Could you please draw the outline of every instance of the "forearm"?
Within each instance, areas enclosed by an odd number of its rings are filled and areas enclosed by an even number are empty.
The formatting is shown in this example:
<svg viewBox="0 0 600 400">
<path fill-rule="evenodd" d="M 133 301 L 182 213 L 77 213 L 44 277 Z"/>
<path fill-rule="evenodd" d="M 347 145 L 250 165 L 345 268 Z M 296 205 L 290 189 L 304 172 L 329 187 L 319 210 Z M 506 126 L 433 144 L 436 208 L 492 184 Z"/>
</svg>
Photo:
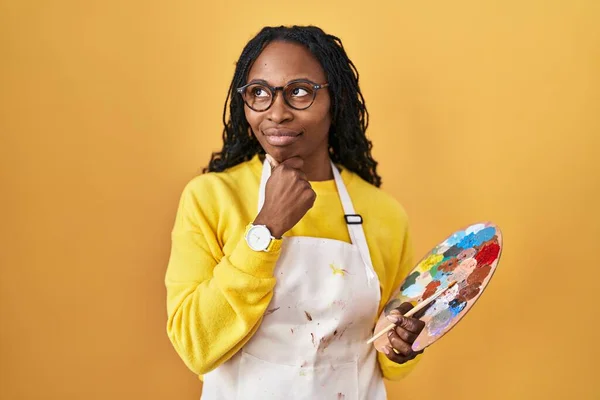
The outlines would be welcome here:
<svg viewBox="0 0 600 400">
<path fill-rule="evenodd" d="M 272 297 L 275 281 L 273 271 L 280 252 L 255 252 L 249 249 L 242 238 L 231 254 L 224 257 L 214 267 L 211 278 L 200 281 L 179 280 L 176 271 L 185 268 L 193 268 L 192 264 L 187 266 L 181 265 L 181 260 L 174 259 L 170 264 L 166 282 L 168 294 L 168 318 L 167 331 L 173 346 L 189 368 L 197 374 L 204 374 L 215 368 L 234 354 L 248 341 L 263 315 Z"/>
</svg>

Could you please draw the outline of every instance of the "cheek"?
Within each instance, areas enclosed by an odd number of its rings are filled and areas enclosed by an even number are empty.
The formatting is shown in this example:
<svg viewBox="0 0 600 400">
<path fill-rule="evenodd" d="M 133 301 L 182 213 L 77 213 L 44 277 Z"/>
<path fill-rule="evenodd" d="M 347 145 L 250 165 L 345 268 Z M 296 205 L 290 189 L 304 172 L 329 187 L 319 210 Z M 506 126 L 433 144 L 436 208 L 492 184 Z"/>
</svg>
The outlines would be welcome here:
<svg viewBox="0 0 600 400">
<path fill-rule="evenodd" d="M 245 112 L 245 117 L 248 123 L 254 132 L 257 128 L 257 118 L 256 113 L 254 113 L 246 107 L 245 106 L 244 114 Z"/>
<path fill-rule="evenodd" d="M 314 110 L 311 116 L 306 119 L 305 123 L 307 128 L 323 135 L 328 135 L 329 129 L 331 122 L 331 118 L 330 114 L 329 109 L 324 107 L 319 108 Z"/>
</svg>

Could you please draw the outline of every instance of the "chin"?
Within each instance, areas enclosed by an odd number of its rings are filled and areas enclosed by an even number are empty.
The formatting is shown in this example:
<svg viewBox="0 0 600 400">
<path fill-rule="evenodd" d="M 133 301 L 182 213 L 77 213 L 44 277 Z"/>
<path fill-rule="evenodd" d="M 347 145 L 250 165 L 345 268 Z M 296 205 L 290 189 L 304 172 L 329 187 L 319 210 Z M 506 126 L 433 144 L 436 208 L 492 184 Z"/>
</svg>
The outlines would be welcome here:
<svg viewBox="0 0 600 400">
<path fill-rule="evenodd" d="M 265 147 L 263 145 L 263 149 L 277 161 L 282 162 L 288 159 L 299 155 L 302 159 L 302 152 L 298 151 L 298 150 L 295 146 L 279 147 L 275 147 L 271 146 Z"/>
</svg>

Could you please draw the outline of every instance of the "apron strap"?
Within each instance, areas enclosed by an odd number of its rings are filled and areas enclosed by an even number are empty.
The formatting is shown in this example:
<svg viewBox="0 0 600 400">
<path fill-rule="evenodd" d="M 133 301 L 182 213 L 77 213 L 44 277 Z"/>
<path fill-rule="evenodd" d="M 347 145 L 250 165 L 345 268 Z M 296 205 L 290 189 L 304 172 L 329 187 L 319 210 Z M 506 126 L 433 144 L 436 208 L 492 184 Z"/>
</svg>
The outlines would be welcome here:
<svg viewBox="0 0 600 400">
<path fill-rule="evenodd" d="M 372 265 L 370 253 L 362 225 L 362 217 L 356 214 L 351 199 L 341 176 L 336 166 L 331 162 L 332 171 L 344 213 L 350 238 L 352 242 L 358 249 L 365 268 L 369 286 L 376 276 Z M 271 174 L 271 166 L 265 159 L 263 166 L 259 190 L 258 203 L 258 212 L 260 212 L 264 204 L 265 196 L 265 190 L 266 184 Z"/>
<path fill-rule="evenodd" d="M 265 190 L 266 184 L 271 174 L 271 167 L 267 160 L 264 160 L 260 184 L 259 188 L 258 205 L 258 212 L 260 213 L 264 204 L 265 196 Z"/>
<path fill-rule="evenodd" d="M 362 224 L 362 217 L 356 214 L 349 194 L 344 183 L 340 173 L 335 165 L 331 162 L 332 169 L 339 196 L 342 204 L 350 237 L 352 241 L 358 248 L 365 267 L 369 286 L 375 277 L 375 274 L 371 259 L 370 253 Z"/>
</svg>

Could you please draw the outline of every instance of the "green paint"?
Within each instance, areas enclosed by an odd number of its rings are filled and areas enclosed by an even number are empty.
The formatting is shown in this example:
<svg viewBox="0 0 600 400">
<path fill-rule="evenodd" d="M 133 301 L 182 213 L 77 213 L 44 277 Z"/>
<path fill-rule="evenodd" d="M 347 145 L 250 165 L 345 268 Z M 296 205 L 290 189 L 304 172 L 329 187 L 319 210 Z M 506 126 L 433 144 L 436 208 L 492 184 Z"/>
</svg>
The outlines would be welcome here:
<svg viewBox="0 0 600 400">
<path fill-rule="evenodd" d="M 416 280 L 420 274 L 418 271 L 415 271 L 409 275 L 406 279 L 402 286 L 401 285 L 401 290 L 404 290 L 412 285 L 416 282 Z"/>
</svg>

